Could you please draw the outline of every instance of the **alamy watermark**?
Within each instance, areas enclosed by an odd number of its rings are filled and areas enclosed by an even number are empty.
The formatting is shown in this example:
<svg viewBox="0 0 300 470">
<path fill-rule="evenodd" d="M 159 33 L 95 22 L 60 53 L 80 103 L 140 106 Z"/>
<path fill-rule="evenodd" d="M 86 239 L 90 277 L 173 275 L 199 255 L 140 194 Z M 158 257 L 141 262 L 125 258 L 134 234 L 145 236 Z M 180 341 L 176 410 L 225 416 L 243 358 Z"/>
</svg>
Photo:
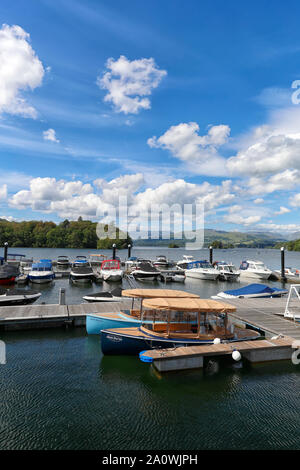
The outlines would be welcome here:
<svg viewBox="0 0 300 470">
<path fill-rule="evenodd" d="M 117 205 L 112 205 L 104 210 L 101 208 L 96 212 L 99 220 L 96 231 L 99 239 L 103 240 L 108 238 L 113 239 L 126 239 L 128 234 L 134 239 L 160 239 L 173 241 L 180 240 L 185 241 L 185 247 L 187 250 L 192 249 L 202 249 L 204 242 L 204 206 L 202 202 L 197 202 L 190 204 L 150 204 L 146 209 L 136 206 L 128 205 L 127 196 L 120 196 Z"/>
</svg>

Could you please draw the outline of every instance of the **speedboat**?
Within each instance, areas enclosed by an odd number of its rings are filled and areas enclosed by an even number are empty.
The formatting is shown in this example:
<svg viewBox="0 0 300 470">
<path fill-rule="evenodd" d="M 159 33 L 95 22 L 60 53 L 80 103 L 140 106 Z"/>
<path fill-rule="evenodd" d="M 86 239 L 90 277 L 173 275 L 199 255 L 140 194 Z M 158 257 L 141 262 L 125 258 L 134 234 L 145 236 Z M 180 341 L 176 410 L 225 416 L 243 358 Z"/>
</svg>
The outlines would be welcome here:
<svg viewBox="0 0 300 470">
<path fill-rule="evenodd" d="M 5 262 L 3 257 L 0 257 L 0 285 L 14 284 L 15 280 L 19 273 L 19 268 L 13 265 L 10 265 Z"/>
<path fill-rule="evenodd" d="M 137 267 L 138 263 L 138 258 L 134 256 L 130 257 L 125 261 L 125 271 L 129 272 L 132 271 L 133 268 Z"/>
<path fill-rule="evenodd" d="M 241 288 L 229 290 L 222 292 L 218 293 L 216 296 L 212 296 L 213 299 L 226 299 L 247 298 L 260 298 L 281 297 L 287 294 L 287 290 L 277 288 L 268 286 L 263 284 L 250 284 Z"/>
<path fill-rule="evenodd" d="M 119 302 L 123 300 L 122 295 L 122 291 L 124 290 L 120 287 L 116 287 L 116 288 L 109 292 L 104 291 L 96 293 L 92 293 L 83 297 L 84 300 L 90 302 Z"/>
<path fill-rule="evenodd" d="M 55 275 L 53 269 L 51 260 L 46 259 L 42 259 L 39 263 L 33 263 L 31 269 L 31 270 L 28 275 L 28 278 L 30 282 L 39 284 L 52 282 L 55 277 Z"/>
<path fill-rule="evenodd" d="M 156 255 L 156 260 L 152 262 L 155 267 L 162 268 L 167 268 L 169 264 L 168 260 L 167 260 L 166 256 L 162 255 L 158 255 L 157 257 Z"/>
<path fill-rule="evenodd" d="M 159 279 L 161 275 L 160 271 L 149 262 L 140 262 L 137 267 L 133 270 L 131 274 L 133 275 L 136 280 L 143 281 L 155 281 Z"/>
<path fill-rule="evenodd" d="M 231 281 L 235 281 L 239 279 L 240 273 L 233 264 L 222 261 L 223 262 L 217 262 L 213 263 L 213 265 L 219 272 L 219 278 L 220 280 Z"/>
<path fill-rule="evenodd" d="M 212 266 L 207 260 L 202 260 L 204 261 L 195 261 L 188 263 L 187 267 L 185 270 L 185 274 L 187 278 L 194 278 L 204 280 L 215 280 L 217 279 L 219 275 L 219 271 Z"/>
<path fill-rule="evenodd" d="M 90 264 L 89 264 L 87 260 L 75 260 L 72 265 L 71 268 L 69 277 L 70 281 L 71 281 L 76 284 L 91 283 L 94 279 L 94 273 L 92 268 Z"/>
<path fill-rule="evenodd" d="M 152 310 L 153 320 L 138 327 L 106 329 L 101 331 L 101 346 L 103 354 L 120 355 L 120 354 L 137 355 L 143 350 L 172 348 L 208 344 L 213 344 L 215 340 L 230 342 L 250 341 L 259 337 L 260 333 L 251 329 L 241 328 L 229 322 L 228 314 L 236 311 L 235 307 L 225 303 L 208 299 L 192 298 L 188 299 L 176 298 L 151 298 L 144 301 L 144 307 Z"/>
<path fill-rule="evenodd" d="M 68 257 L 64 255 L 59 255 L 57 259 L 57 267 L 60 268 L 68 268 L 70 264 L 69 258 Z"/>
<path fill-rule="evenodd" d="M 84 265 L 89 265 L 89 263 L 86 256 L 82 255 L 77 255 L 75 261 L 74 259 L 73 265 L 83 266 Z"/>
<path fill-rule="evenodd" d="M 272 272 L 270 269 L 266 267 L 264 263 L 260 261 L 254 261 L 248 260 L 242 262 L 239 269 L 240 273 L 240 277 L 250 277 L 256 279 L 266 280 L 271 276 Z"/>
<path fill-rule="evenodd" d="M 183 259 L 177 262 L 176 266 L 180 269 L 184 270 L 187 269 L 188 264 L 191 262 L 195 261 L 194 257 L 190 255 L 183 255 Z"/>
<path fill-rule="evenodd" d="M 109 259 L 111 260 L 106 260 L 102 261 L 100 269 L 100 275 L 104 281 L 119 281 L 122 279 L 123 275 L 123 271 L 120 266 L 120 261 L 117 259 Z"/>
<path fill-rule="evenodd" d="M 286 279 L 291 280 L 299 281 L 300 279 L 300 271 L 297 269 L 289 267 L 286 267 L 285 270 L 284 269 Z M 281 277 L 281 270 L 275 270 L 275 273 L 279 274 Z"/>
<path fill-rule="evenodd" d="M 37 292 L 33 290 L 19 289 L 7 289 L 0 288 L 0 306 L 6 306 L 23 305 L 30 304 L 36 301 L 42 294 Z"/>
<path fill-rule="evenodd" d="M 132 298 L 132 305 L 130 310 L 123 310 L 118 312 L 104 313 L 94 313 L 86 315 L 86 329 L 88 334 L 99 334 L 103 329 L 110 328 L 120 328 L 136 326 L 140 326 L 144 322 L 152 322 L 154 317 L 151 311 L 143 311 L 143 300 L 149 298 L 155 298 L 159 297 L 168 298 L 199 298 L 198 295 L 189 293 L 184 291 L 179 291 L 171 289 L 130 289 L 122 291 L 122 299 L 127 298 Z M 139 300 L 139 308 L 134 309 L 134 300 Z M 93 294 L 88 297 L 92 298 Z M 83 298 L 87 299 L 87 296 Z"/>
</svg>

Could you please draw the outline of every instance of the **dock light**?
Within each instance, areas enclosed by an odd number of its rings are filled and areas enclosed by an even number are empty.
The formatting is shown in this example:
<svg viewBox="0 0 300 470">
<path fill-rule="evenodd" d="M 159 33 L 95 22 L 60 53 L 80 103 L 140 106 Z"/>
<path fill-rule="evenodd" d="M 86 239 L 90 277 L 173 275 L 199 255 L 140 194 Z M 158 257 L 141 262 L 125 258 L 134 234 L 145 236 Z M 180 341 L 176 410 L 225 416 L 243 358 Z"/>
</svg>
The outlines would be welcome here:
<svg viewBox="0 0 300 470">
<path fill-rule="evenodd" d="M 221 339 L 219 338 L 215 338 L 213 342 L 213 344 L 220 344 L 221 343 Z"/>
<path fill-rule="evenodd" d="M 232 354 L 232 358 L 236 361 L 240 361 L 242 357 L 239 351 L 235 350 L 233 350 Z"/>
</svg>

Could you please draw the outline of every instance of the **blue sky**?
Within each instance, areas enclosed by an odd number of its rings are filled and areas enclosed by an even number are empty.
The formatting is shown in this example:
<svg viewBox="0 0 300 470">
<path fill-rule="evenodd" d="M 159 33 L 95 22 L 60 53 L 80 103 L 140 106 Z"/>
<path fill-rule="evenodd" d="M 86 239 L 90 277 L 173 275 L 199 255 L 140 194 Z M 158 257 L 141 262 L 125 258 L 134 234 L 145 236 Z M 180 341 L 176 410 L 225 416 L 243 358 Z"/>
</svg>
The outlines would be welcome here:
<svg viewBox="0 0 300 470">
<path fill-rule="evenodd" d="M 79 215 L 98 221 L 99 210 L 116 203 L 117 195 L 126 195 L 131 206 L 145 212 L 151 203 L 204 203 L 206 226 L 222 230 L 268 230 L 278 232 L 300 231 L 298 211 L 300 206 L 300 108 L 293 82 L 300 79 L 300 41 L 299 22 L 300 6 L 298 2 L 254 1 L 247 5 L 242 2 L 204 1 L 141 1 L 54 0 L 2 0 L 0 6 L 0 165 L 0 216 L 19 220 L 38 219 L 59 221 L 65 218 L 77 219 Z"/>
</svg>

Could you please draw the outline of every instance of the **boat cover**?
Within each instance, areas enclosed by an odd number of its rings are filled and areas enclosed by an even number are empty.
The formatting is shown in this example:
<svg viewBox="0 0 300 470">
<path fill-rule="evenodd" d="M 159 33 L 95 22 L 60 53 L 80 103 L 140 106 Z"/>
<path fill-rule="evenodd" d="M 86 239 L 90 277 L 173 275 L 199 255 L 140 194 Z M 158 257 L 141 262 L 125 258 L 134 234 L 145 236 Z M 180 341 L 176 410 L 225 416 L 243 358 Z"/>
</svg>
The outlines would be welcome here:
<svg viewBox="0 0 300 470">
<path fill-rule="evenodd" d="M 122 296 L 126 297 L 141 298 L 195 298 L 199 298 L 198 295 L 183 291 L 170 289 L 128 289 L 122 291 Z"/>
<path fill-rule="evenodd" d="M 191 298 L 186 299 L 180 298 L 154 298 L 150 299 L 146 299 L 143 304 L 144 308 L 163 310 L 183 311 L 198 312 L 213 312 L 217 313 L 228 312 L 232 312 L 236 311 L 236 307 L 229 304 L 209 299 Z"/>
<path fill-rule="evenodd" d="M 255 294 L 270 294 L 278 292 L 287 293 L 287 291 L 275 287 L 271 287 L 263 284 L 254 283 L 244 287 L 236 289 L 224 291 L 225 294 L 233 295 L 238 297 L 239 296 Z"/>
</svg>

